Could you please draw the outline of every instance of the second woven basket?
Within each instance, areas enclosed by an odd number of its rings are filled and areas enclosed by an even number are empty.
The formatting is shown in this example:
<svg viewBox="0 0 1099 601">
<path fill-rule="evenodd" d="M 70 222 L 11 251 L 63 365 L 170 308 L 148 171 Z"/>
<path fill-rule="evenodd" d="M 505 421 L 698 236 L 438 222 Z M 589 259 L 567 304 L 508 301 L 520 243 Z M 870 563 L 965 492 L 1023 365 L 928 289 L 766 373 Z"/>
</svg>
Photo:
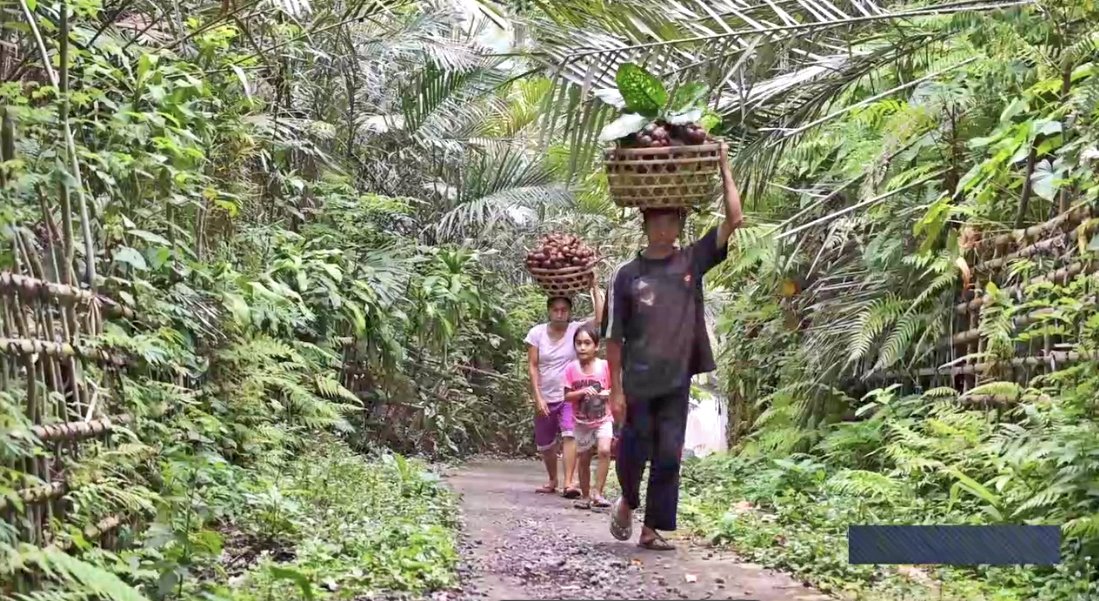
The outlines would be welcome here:
<svg viewBox="0 0 1099 601">
<path fill-rule="evenodd" d="M 528 269 L 534 279 L 548 296 L 555 297 L 559 296 L 567 297 L 587 291 L 590 287 L 591 277 L 594 272 L 594 268 L 598 261 L 594 261 L 588 265 L 552 270 L 533 268 Z"/>
</svg>

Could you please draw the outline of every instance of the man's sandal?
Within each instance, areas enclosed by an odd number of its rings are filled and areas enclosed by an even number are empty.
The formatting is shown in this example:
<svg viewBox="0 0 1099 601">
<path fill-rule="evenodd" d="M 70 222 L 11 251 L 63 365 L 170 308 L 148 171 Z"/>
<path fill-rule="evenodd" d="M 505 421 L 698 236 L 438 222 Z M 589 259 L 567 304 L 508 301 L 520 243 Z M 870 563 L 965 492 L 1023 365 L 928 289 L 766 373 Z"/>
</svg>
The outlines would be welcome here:
<svg viewBox="0 0 1099 601">
<path fill-rule="evenodd" d="M 556 486 L 545 485 L 535 490 L 536 494 L 554 494 L 556 491 Z"/>
<path fill-rule="evenodd" d="M 582 496 L 582 492 L 577 488 L 573 487 L 569 487 L 564 490 L 562 496 L 567 499 L 576 499 Z"/>
<path fill-rule="evenodd" d="M 643 542 L 639 541 L 638 546 L 647 550 L 660 551 L 673 551 L 677 548 L 670 543 L 658 533 L 654 533 L 653 537 L 647 541 Z"/>
<path fill-rule="evenodd" d="M 574 505 L 575 508 L 585 510 L 590 510 L 592 506 L 591 500 L 586 499 L 580 499 L 575 502 Z"/>
<path fill-rule="evenodd" d="M 632 519 L 627 519 L 624 524 L 619 519 L 619 505 L 624 502 L 621 497 L 612 505 L 611 512 L 611 516 L 610 531 L 613 537 L 620 541 L 626 541 L 630 539 L 632 535 Z"/>
<path fill-rule="evenodd" d="M 611 506 L 611 503 L 604 498 L 601 494 L 592 498 L 592 502 L 591 504 L 593 508 L 606 508 Z"/>
</svg>

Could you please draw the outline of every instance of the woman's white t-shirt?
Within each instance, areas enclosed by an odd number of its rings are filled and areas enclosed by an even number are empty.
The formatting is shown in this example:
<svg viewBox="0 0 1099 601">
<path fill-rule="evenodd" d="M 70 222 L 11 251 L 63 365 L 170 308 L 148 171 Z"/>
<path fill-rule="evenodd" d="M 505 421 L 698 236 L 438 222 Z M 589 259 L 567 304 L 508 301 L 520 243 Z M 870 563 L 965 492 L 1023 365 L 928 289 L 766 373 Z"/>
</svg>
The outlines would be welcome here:
<svg viewBox="0 0 1099 601">
<path fill-rule="evenodd" d="M 586 322 L 576 321 L 569 323 L 563 336 L 557 341 L 551 340 L 548 334 L 548 324 L 543 323 L 535 326 L 530 330 L 525 340 L 527 344 L 538 348 L 540 383 L 540 389 L 543 398 L 547 404 L 561 402 L 564 398 L 564 370 L 576 357 L 573 339 L 578 328 Z"/>
</svg>

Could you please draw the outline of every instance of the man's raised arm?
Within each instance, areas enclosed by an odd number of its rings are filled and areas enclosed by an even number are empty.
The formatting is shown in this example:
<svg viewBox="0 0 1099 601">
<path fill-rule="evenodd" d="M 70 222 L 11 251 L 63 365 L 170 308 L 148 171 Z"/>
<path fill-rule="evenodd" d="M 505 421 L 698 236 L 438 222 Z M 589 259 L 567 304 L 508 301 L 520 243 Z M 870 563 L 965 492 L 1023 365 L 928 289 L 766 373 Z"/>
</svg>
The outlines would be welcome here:
<svg viewBox="0 0 1099 601">
<path fill-rule="evenodd" d="M 725 214 L 725 218 L 718 229 L 716 243 L 718 249 L 725 248 L 733 232 L 744 223 L 744 217 L 742 211 L 740 195 L 732 176 L 727 153 L 728 149 L 726 142 L 722 142 L 719 153 Z"/>
</svg>

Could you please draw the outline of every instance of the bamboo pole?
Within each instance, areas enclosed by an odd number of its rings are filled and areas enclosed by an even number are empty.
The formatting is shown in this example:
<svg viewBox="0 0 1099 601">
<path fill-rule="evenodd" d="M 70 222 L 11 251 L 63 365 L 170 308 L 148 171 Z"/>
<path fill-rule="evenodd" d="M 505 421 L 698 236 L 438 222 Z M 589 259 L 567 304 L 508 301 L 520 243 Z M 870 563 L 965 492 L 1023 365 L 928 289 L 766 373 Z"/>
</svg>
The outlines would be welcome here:
<svg viewBox="0 0 1099 601">
<path fill-rule="evenodd" d="M 996 360 L 978 363 L 970 363 L 959 366 L 953 366 L 943 365 L 938 367 L 922 368 L 906 372 L 897 370 L 892 371 L 875 373 L 868 376 L 867 380 L 909 380 L 913 378 L 932 378 L 943 375 L 955 376 L 964 375 L 972 376 L 999 365 L 1008 364 L 1015 367 L 1022 367 L 1031 368 L 1046 365 L 1054 365 L 1058 366 L 1076 363 L 1082 360 L 1092 360 L 1099 358 L 1090 353 L 1074 351 L 1053 351 L 1045 355 L 1034 355 L 1015 358 L 1007 360 Z"/>
<path fill-rule="evenodd" d="M 93 360 L 124 367 L 128 363 L 125 359 L 111 354 L 105 351 L 84 346 L 71 344 L 67 342 L 56 342 L 32 338 L 6 338 L 0 338 L 0 354 L 31 356 L 42 355 L 53 357 L 78 357 L 84 359 Z"/>
<path fill-rule="evenodd" d="M 26 298 L 54 298 L 63 304 L 67 302 L 82 305 L 89 304 L 95 297 L 92 292 L 63 284 L 46 281 L 41 279 L 5 271 L 0 273 L 0 294 L 12 295 L 19 291 Z"/>
<path fill-rule="evenodd" d="M 983 239 L 977 243 L 977 249 L 986 249 L 990 246 L 1002 247 L 1014 244 L 1018 245 L 1026 239 L 1040 238 L 1048 232 L 1073 226 L 1088 218 L 1093 210 L 1087 205 L 1082 205 L 1071 209 L 1043 223 L 1026 228 L 1013 230 L 989 239 Z"/>
<path fill-rule="evenodd" d="M 54 71 L 47 47 L 40 31 L 34 14 L 26 0 L 19 0 L 19 4 L 29 26 L 39 52 L 43 68 L 51 84 L 60 91 L 60 113 L 59 117 L 77 197 L 85 248 L 85 278 L 89 287 L 94 291 L 95 287 L 95 262 L 94 241 L 91 234 L 89 214 L 75 141 L 68 115 L 68 70 L 69 18 L 67 1 L 62 0 L 60 7 L 60 76 Z M 71 206 L 68 211 L 63 209 L 63 218 L 67 215 L 71 219 Z M 74 246 L 70 237 L 68 250 L 72 251 Z M 62 200 L 67 199 L 67 194 L 62 193 Z"/>
<path fill-rule="evenodd" d="M 1012 261 L 1061 250 L 1069 246 L 1073 237 L 1085 235 L 1099 224 L 1092 222 L 1085 222 L 1068 231 L 1063 232 L 1021 248 L 1013 253 L 978 264 L 974 267 L 974 272 L 989 272 L 1002 268 Z"/>
<path fill-rule="evenodd" d="M 1033 278 L 1026 282 L 1002 290 L 1007 294 L 1017 294 L 1023 292 L 1027 287 L 1046 282 L 1063 282 L 1090 269 L 1094 269 L 1094 266 L 1084 262 L 1076 262 L 1072 264 L 1049 273 Z M 955 312 L 962 314 L 974 311 L 983 306 L 985 297 L 981 296 L 967 302 L 957 304 L 954 308 Z M 1099 271 L 1088 271 L 1088 275 L 1092 277 L 1099 275 Z"/>
<path fill-rule="evenodd" d="M 94 525 L 90 525 L 84 529 L 83 534 L 85 540 L 95 540 L 112 531 L 122 525 L 122 519 L 116 515 L 112 515 L 102 519 Z M 53 543 L 49 546 L 54 549 L 67 552 L 72 549 L 73 545 L 72 539 L 66 539 L 62 541 Z"/>
<path fill-rule="evenodd" d="M 123 425 L 133 422 L 133 417 L 128 414 L 122 414 L 111 417 L 107 417 L 86 421 L 79 421 L 56 424 L 34 426 L 31 431 L 42 443 L 50 443 L 60 441 L 75 441 L 107 435 L 113 431 L 116 425 Z"/>
<path fill-rule="evenodd" d="M 53 482 L 16 491 L 15 495 L 24 505 L 39 504 L 61 496 L 67 492 L 68 488 L 67 483 L 63 482 Z M 8 497 L 0 497 L 0 510 L 6 509 L 10 503 Z"/>
</svg>

